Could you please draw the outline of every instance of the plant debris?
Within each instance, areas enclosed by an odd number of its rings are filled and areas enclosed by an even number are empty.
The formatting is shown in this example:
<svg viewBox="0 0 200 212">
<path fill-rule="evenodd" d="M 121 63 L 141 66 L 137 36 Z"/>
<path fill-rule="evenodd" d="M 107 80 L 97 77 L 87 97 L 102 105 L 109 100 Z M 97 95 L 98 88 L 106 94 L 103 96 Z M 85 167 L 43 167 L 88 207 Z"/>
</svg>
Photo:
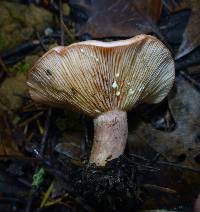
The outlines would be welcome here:
<svg viewBox="0 0 200 212">
<path fill-rule="evenodd" d="M 78 26 L 77 36 L 88 34 L 92 37 L 96 38 L 117 37 L 128 37 L 136 35 L 143 33 L 148 33 L 153 32 L 159 35 L 160 33 L 158 27 L 156 26 L 156 22 L 159 18 L 161 13 L 162 6 L 162 2 L 159 0 L 143 0 L 139 1 L 135 0 L 133 1 L 129 0 L 123 1 L 119 0 L 117 1 L 113 0 L 93 1 L 76 1 L 68 1 L 72 8 L 75 8 L 74 12 L 77 18 Z"/>
<path fill-rule="evenodd" d="M 166 3 L 168 6 L 168 7 L 172 13 L 178 12 L 184 10 L 190 10 L 190 16 L 187 25 L 183 34 L 182 41 L 180 46 L 176 55 L 176 59 L 178 59 L 186 55 L 192 51 L 200 45 L 200 30 L 198 26 L 200 25 L 200 5 L 198 0 L 182 0 L 180 1 L 175 2 L 171 1 L 170 3 L 172 4 Z"/>
<path fill-rule="evenodd" d="M 199 41 L 200 4 L 198 0 L 145 0 L 139 1 L 123 0 L 78 0 L 60 1 L 52 0 L 24 0 L 8 1 L 2 0 L 0 4 L 0 97 L 0 211 L 70 211 L 129 211 L 192 211 L 199 212 L 200 176 L 200 137 L 199 133 L 200 125 L 199 121 L 200 93 L 200 56 Z M 149 33 L 160 38 L 170 50 L 176 59 L 176 83 L 169 96 L 162 103 L 155 105 L 141 105 L 128 113 L 129 130 L 128 141 L 124 155 L 119 158 L 107 163 L 106 168 L 97 167 L 88 163 L 94 133 L 92 120 L 84 115 L 66 110 L 51 108 L 34 103 L 27 92 L 26 77 L 28 71 L 38 58 L 51 48 L 60 45 L 66 45 L 83 40 L 98 38 L 108 41 L 123 38 L 128 38 L 141 33 Z"/>
</svg>

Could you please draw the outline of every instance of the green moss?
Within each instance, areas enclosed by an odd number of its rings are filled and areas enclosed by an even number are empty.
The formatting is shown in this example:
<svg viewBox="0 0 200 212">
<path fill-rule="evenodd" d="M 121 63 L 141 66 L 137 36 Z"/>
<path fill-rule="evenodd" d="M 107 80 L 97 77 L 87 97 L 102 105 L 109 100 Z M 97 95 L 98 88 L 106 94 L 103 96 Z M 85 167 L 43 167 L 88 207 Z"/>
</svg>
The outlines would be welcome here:
<svg viewBox="0 0 200 212">
<path fill-rule="evenodd" d="M 27 72 L 31 69 L 31 65 L 27 63 L 24 63 L 20 65 L 18 71 L 18 72 L 22 73 L 26 73 Z"/>
<path fill-rule="evenodd" d="M 36 172 L 33 176 L 32 186 L 39 187 L 42 183 L 44 180 L 44 176 L 45 172 L 43 168 L 40 168 L 40 169 L 36 171 Z"/>
<path fill-rule="evenodd" d="M 23 73 L 27 73 L 31 68 L 31 65 L 28 63 L 19 63 L 17 64 L 8 70 L 12 73 L 19 74 Z"/>
<path fill-rule="evenodd" d="M 3 1 L 1 0 L 0 3 L 0 49 L 1 51 L 7 49 L 12 48 L 19 44 L 23 42 L 31 39 L 34 38 L 34 31 L 44 31 L 45 28 L 54 25 L 54 23 L 53 14 L 44 8 L 38 7 L 33 4 L 29 6 L 19 3 L 11 1 Z"/>
</svg>

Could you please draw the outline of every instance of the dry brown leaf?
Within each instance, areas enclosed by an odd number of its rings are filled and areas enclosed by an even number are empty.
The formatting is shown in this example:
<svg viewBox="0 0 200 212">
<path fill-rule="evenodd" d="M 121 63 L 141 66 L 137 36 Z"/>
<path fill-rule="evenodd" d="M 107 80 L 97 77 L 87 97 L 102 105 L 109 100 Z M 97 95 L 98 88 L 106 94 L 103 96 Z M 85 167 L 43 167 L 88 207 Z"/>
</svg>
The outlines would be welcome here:
<svg viewBox="0 0 200 212">
<path fill-rule="evenodd" d="M 159 20 L 161 12 L 162 6 L 161 0 L 106 0 L 95 0 L 91 1 L 79 0 L 70 0 L 69 3 L 75 10 L 78 14 L 78 10 L 84 11 L 84 13 L 88 15 L 88 19 L 85 23 L 80 23 L 80 28 L 78 29 L 77 36 L 85 34 L 90 34 L 93 38 L 114 37 L 128 37 L 143 33 L 148 33 L 153 32 L 160 35 L 158 28 L 156 26 L 155 21 Z"/>
<path fill-rule="evenodd" d="M 159 21 L 161 15 L 162 9 L 162 1 L 160 0 L 148 0 L 147 4 L 148 12 L 148 13 L 152 20 L 157 21 L 155 22 Z"/>
<path fill-rule="evenodd" d="M 80 160 L 80 159 L 82 155 L 81 143 L 84 138 L 84 137 L 83 133 L 78 132 L 72 133 L 74 132 L 66 132 L 63 138 L 64 142 L 60 143 L 57 144 L 55 148 L 56 151 L 69 157 L 73 159 Z"/>
<path fill-rule="evenodd" d="M 0 156 L 19 156 L 23 154 L 20 151 L 16 141 L 15 140 L 12 136 L 8 129 L 4 123 L 4 122 L 1 118 L 0 120 L 1 124 L 0 125 L 1 128 L 0 133 Z"/>
<path fill-rule="evenodd" d="M 199 0 L 182 0 L 178 2 L 180 3 L 174 3 L 174 1 L 172 1 L 168 2 L 168 0 L 164 0 L 169 8 L 171 12 L 176 12 L 187 9 L 190 9 L 191 11 L 190 17 L 183 35 L 183 39 L 178 51 L 176 55 L 176 59 L 178 59 L 186 55 L 196 48 L 200 45 L 200 4 Z"/>
<path fill-rule="evenodd" d="M 170 132 L 165 132 L 158 130 L 154 128 L 148 123 L 140 123 L 136 129 L 130 130 L 129 137 L 129 145 L 134 153 L 141 146 L 142 146 L 143 153 L 146 147 L 146 151 L 147 155 L 153 150 L 162 154 L 171 161 L 177 162 L 181 160 L 187 164 L 191 166 L 195 166 L 199 167 L 199 163 L 195 162 L 194 157 L 200 153 L 200 144 L 199 140 L 200 134 L 200 110 L 199 112 L 200 104 L 200 95 L 198 91 L 190 84 L 182 78 L 177 78 L 176 94 L 169 102 L 169 106 L 170 108 L 176 123 L 176 127 L 174 131 Z"/>
</svg>

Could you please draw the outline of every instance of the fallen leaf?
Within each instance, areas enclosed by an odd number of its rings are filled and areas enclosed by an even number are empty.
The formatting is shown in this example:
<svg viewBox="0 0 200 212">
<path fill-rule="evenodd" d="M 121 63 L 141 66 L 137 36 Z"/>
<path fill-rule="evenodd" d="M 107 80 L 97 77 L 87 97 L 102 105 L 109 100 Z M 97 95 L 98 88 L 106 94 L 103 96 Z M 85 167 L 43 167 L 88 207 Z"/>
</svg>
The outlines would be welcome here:
<svg viewBox="0 0 200 212">
<path fill-rule="evenodd" d="M 79 160 L 80 160 L 81 157 L 83 153 L 82 154 L 81 143 L 82 142 L 84 137 L 83 133 L 77 132 L 76 133 L 68 132 L 69 133 L 65 133 L 63 138 L 64 142 L 60 143 L 58 143 L 55 147 L 55 151 L 64 155 L 72 159 Z"/>
<path fill-rule="evenodd" d="M 1 129 L 3 129 L 4 130 L 0 130 L 0 156 L 20 156 L 23 154 L 20 151 L 16 141 L 15 140 L 12 136 L 12 135 L 9 130 L 6 126 L 4 120 L 2 120 L 0 119 L 1 124 L 0 125 Z"/>
<path fill-rule="evenodd" d="M 185 0 L 177 1 L 180 3 L 176 3 L 173 1 L 164 0 L 166 6 L 167 5 L 169 9 L 172 13 L 174 13 L 183 10 L 190 9 L 191 11 L 190 17 L 184 32 L 182 42 L 176 55 L 176 59 L 178 59 L 186 55 L 196 48 L 200 45 L 200 4 L 199 0 Z"/>
<path fill-rule="evenodd" d="M 200 94 L 191 84 L 181 77 L 177 77 L 176 82 L 176 95 L 169 100 L 169 106 L 174 118 L 176 123 L 176 127 L 174 131 L 168 132 L 161 131 L 154 128 L 150 123 L 146 123 L 142 122 L 138 124 L 138 126 L 130 131 L 129 136 L 129 143 L 130 151 L 137 153 L 140 145 L 142 149 L 140 152 L 146 153 L 148 157 L 151 152 L 157 152 L 162 154 L 166 158 L 171 161 L 177 162 L 181 162 L 193 167 L 199 167 L 199 163 L 198 160 L 195 160 L 195 156 L 199 154 L 200 146 L 200 133 L 199 135 L 200 127 L 200 110 L 199 112 L 200 104 Z M 147 149 L 144 151 L 145 147 Z"/>
<path fill-rule="evenodd" d="M 158 29 L 156 26 L 155 21 L 159 20 L 161 12 L 162 6 L 161 0 L 139 0 L 141 1 L 133 0 L 95 0 L 91 1 L 79 0 L 70 0 L 69 3 L 74 10 L 74 12 L 78 14 L 80 10 L 85 13 L 88 18 L 85 22 L 81 23 L 77 33 L 77 36 L 88 34 L 95 38 L 114 37 L 128 37 L 143 33 L 148 33 L 153 32 L 159 35 L 160 34 Z"/>
<path fill-rule="evenodd" d="M 195 160 L 196 155 L 200 153 L 200 109 L 199 111 L 200 103 L 200 93 L 191 84 L 181 77 L 176 77 L 176 87 L 171 94 L 169 101 L 169 106 L 176 123 L 176 127 L 173 131 L 169 132 L 157 130 L 151 123 L 145 123 L 138 118 L 136 112 L 132 115 L 133 111 L 128 115 L 129 125 L 128 149 L 130 154 L 138 155 L 141 157 L 148 158 L 150 162 L 149 165 L 154 164 L 154 161 L 173 161 L 178 166 L 187 166 L 199 170 L 200 166 L 200 162 Z M 153 207 L 158 208 L 172 208 L 178 205 L 188 205 L 194 202 L 194 197 L 196 197 L 200 189 L 199 176 L 199 172 L 189 170 L 166 165 L 160 166 L 156 163 L 154 167 L 159 168 L 159 171 L 152 171 L 150 175 L 147 171 L 144 180 L 145 184 L 151 184 L 172 189 L 176 191 L 176 194 L 168 194 L 164 192 L 158 192 L 151 190 L 142 197 L 144 208 L 152 208 L 152 201 L 154 203 Z M 181 208 L 180 211 L 192 211 L 192 209 L 185 209 Z M 161 153 L 160 158 L 156 157 L 157 153 Z M 155 205 L 155 199 L 157 200 Z"/>
<path fill-rule="evenodd" d="M 22 73 L 20 73 L 15 76 L 11 77 L 4 78 L 6 79 L 1 83 L 0 88 L 0 97 L 1 95 L 0 102 L 0 115 L 6 114 L 4 113 L 6 112 L 15 111 L 21 107 L 23 102 L 21 98 L 15 94 L 27 94 L 26 75 Z"/>
</svg>

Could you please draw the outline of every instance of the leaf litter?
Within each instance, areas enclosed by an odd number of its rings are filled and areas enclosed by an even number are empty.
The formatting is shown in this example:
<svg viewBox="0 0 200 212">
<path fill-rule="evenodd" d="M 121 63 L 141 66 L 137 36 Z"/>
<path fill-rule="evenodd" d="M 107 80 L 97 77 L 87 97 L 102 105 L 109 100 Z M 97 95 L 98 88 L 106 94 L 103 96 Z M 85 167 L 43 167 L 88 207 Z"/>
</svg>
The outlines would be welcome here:
<svg viewBox="0 0 200 212">
<path fill-rule="evenodd" d="M 0 151 L 2 160 L 0 164 L 0 178 L 4 180 L 1 185 L 3 197 L 12 205 L 15 201 L 15 206 L 25 208 L 27 212 L 33 209 L 45 210 L 45 208 L 60 210 L 105 211 L 131 211 L 139 209 L 152 209 L 165 208 L 178 210 L 178 207 L 191 210 L 194 201 L 200 190 L 199 179 L 200 158 L 199 153 L 199 93 L 198 89 L 199 81 L 198 76 L 192 77 L 185 72 L 186 79 L 177 71 L 176 85 L 169 100 L 156 107 L 148 118 L 142 120 L 134 111 L 128 114 L 130 125 L 128 146 L 124 156 L 111 163 L 104 169 L 99 169 L 87 165 L 88 155 L 90 150 L 93 133 L 91 120 L 80 116 L 75 113 L 67 113 L 62 110 L 53 109 L 50 120 L 47 108 L 39 105 L 35 106 L 28 97 L 26 92 L 17 95 L 20 100 L 20 106 L 16 108 L 3 107 L 3 116 L 11 125 L 1 122 L 1 134 Z M 142 33 L 151 33 L 158 36 L 166 43 L 171 44 L 171 49 L 176 55 L 177 62 L 182 60 L 190 63 L 180 63 L 179 70 L 196 65 L 196 61 L 184 60 L 185 56 L 193 54 L 193 50 L 199 46 L 199 36 L 197 24 L 199 23 L 199 2 L 194 0 L 171 1 L 173 5 L 166 1 L 154 0 L 130 1 L 115 1 L 111 0 L 103 1 L 75 1 L 69 1 L 71 13 L 63 16 L 63 21 L 61 16 L 59 25 L 51 28 L 52 37 L 46 37 L 42 31 L 29 43 L 17 46 L 12 48 L 8 52 L 1 38 L 1 45 L 5 50 L 0 64 L 1 84 L 11 77 L 15 77 L 15 73 L 7 73 L 8 65 L 21 61 L 26 54 L 35 57 L 42 54 L 40 47 L 44 50 L 48 46 L 60 44 L 60 34 L 66 45 L 78 39 L 96 38 L 113 39 L 121 37 L 129 37 Z M 178 36 L 176 40 L 179 45 L 173 44 L 174 40 L 170 33 L 172 30 L 176 31 L 176 25 L 165 25 L 168 36 L 167 40 L 159 25 L 163 17 L 167 19 L 175 13 L 179 24 L 182 19 L 179 11 L 190 9 L 188 22 L 181 25 L 178 29 L 184 32 L 182 41 Z M 60 5 L 55 1 L 39 1 L 40 11 L 49 10 L 53 14 L 59 13 Z M 35 190 L 31 185 L 34 174 L 38 174 L 37 170 L 44 170 L 45 174 Z M 147 106 L 143 113 L 147 113 L 152 106 Z M 74 30 L 75 24 L 77 30 L 75 39 Z M 11 181 L 15 186 L 11 190 L 10 183 Z M 166 15 L 166 7 L 170 13 Z M 31 56 L 27 62 L 31 64 Z M 34 48 L 28 48 L 34 43 Z M 12 200 L 11 195 L 17 198 Z M 29 6 L 23 5 L 24 9 Z M 19 194 L 20 189 L 23 193 Z"/>
</svg>

